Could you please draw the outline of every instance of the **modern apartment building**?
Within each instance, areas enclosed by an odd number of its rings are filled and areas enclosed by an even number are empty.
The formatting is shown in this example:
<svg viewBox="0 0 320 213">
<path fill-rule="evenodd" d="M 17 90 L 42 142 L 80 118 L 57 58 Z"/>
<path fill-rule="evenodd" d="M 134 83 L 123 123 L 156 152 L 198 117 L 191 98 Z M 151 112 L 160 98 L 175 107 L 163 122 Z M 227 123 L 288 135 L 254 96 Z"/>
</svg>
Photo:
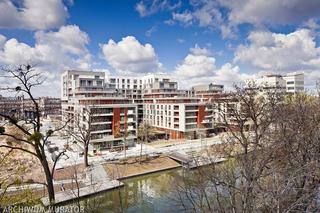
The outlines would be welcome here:
<svg viewBox="0 0 320 213">
<path fill-rule="evenodd" d="M 224 91 L 224 87 L 225 86 L 221 85 L 211 83 L 209 84 L 205 84 L 193 86 L 191 90 L 193 91 L 195 96 L 204 100 L 208 100 L 214 96 L 215 96 L 215 94 L 221 93 Z"/>
<path fill-rule="evenodd" d="M 138 112 L 137 117 L 138 123 L 141 123 L 143 119 L 143 102 L 142 98 L 143 94 L 142 94 L 144 90 L 147 86 L 156 82 L 164 81 L 168 81 L 173 78 L 169 76 L 164 74 L 147 74 L 149 75 L 137 76 L 111 76 L 108 78 L 108 82 L 110 86 L 110 88 L 113 88 L 117 90 L 117 92 L 123 95 L 133 102 L 133 103 L 137 104 L 137 108 Z"/>
<path fill-rule="evenodd" d="M 249 88 L 258 88 L 262 90 L 265 90 L 276 89 L 282 92 L 285 92 L 286 90 L 286 82 L 283 78 L 283 76 L 274 74 L 269 74 L 271 75 L 264 75 L 260 77 L 253 80 L 250 80 L 246 81 L 246 87 Z"/>
<path fill-rule="evenodd" d="M 106 83 L 105 72 L 79 71 L 70 70 L 63 73 L 61 77 L 61 87 L 62 113 L 64 121 L 66 121 L 71 118 L 72 119 L 68 126 L 68 130 L 76 132 L 79 131 L 79 124 L 84 128 L 90 128 L 91 140 L 91 144 L 97 149 L 103 150 L 123 146 L 124 140 L 127 145 L 132 145 L 137 137 L 137 106 L 132 101 L 118 93 Z M 91 119 L 87 119 L 89 115 Z M 89 120 L 91 121 L 89 126 Z"/>
<path fill-rule="evenodd" d="M 304 90 L 304 73 L 300 73 L 296 72 L 294 73 L 290 73 L 284 76 L 283 78 L 286 82 L 286 91 L 289 93 L 296 93 L 303 92 Z"/>
<path fill-rule="evenodd" d="M 172 79 L 172 77 L 165 74 L 146 74 L 148 75 L 136 76 L 112 76 L 108 77 L 108 81 L 110 85 L 111 88 L 120 89 L 118 90 L 133 89 L 144 89 L 147 85 L 152 84 L 155 82 Z"/>
<path fill-rule="evenodd" d="M 144 89 L 143 94 L 144 120 L 154 127 L 163 132 L 171 138 L 176 139 L 186 138 L 193 139 L 199 137 L 199 129 L 204 130 L 207 134 L 212 128 L 212 110 L 211 105 L 208 105 L 199 98 L 193 96 L 192 91 L 182 90 L 178 90 L 178 83 L 164 78 L 162 81 L 157 81 L 152 84 L 150 84 Z"/>
<path fill-rule="evenodd" d="M 258 87 L 262 89 L 277 89 L 283 92 L 292 93 L 304 92 L 304 74 L 302 73 L 290 73 L 292 74 L 283 75 L 279 75 L 275 74 L 267 75 L 262 76 L 256 79 L 254 79 L 254 81 L 250 80 L 246 82 L 248 87 L 248 84 L 254 82 L 255 84 L 254 86 Z"/>
<path fill-rule="evenodd" d="M 226 131 L 230 128 L 236 129 L 238 128 L 238 124 L 235 117 L 234 116 L 234 112 L 240 112 L 241 110 L 241 103 L 232 96 L 232 94 L 228 93 L 219 93 L 221 94 L 216 94 L 211 97 L 209 101 L 212 106 L 213 110 L 213 119 L 214 127 L 215 131 Z M 226 124 L 228 124 L 228 128 L 227 128 Z"/>
</svg>

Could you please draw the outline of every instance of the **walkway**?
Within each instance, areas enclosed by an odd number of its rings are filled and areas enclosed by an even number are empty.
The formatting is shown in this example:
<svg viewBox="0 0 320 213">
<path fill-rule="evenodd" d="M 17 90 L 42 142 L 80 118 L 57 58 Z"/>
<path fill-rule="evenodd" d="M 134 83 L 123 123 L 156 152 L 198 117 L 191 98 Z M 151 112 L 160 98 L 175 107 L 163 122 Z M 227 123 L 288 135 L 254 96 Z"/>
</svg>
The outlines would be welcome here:
<svg viewBox="0 0 320 213">
<path fill-rule="evenodd" d="M 84 187 L 77 189 L 62 191 L 56 193 L 55 196 L 55 205 L 60 205 L 73 200 L 80 198 L 85 197 L 99 193 L 105 191 L 120 187 L 124 185 L 122 182 L 115 180 L 111 180 L 113 181 L 107 181 L 100 183 L 95 183 L 95 184 Z M 45 198 L 41 198 L 41 201 L 46 208 L 50 205 L 48 197 L 43 197 Z"/>
<path fill-rule="evenodd" d="M 85 179 L 83 180 L 78 180 L 82 182 L 87 186 L 82 187 L 78 189 L 72 189 L 55 193 L 55 205 L 60 205 L 73 200 L 92 195 L 109 190 L 120 187 L 124 186 L 125 185 L 121 182 L 117 180 L 110 180 L 103 166 L 99 164 L 92 164 L 90 168 L 86 172 Z M 49 206 L 49 201 L 48 197 L 43 197 L 45 198 L 41 198 L 41 203 L 42 202 L 44 206 Z"/>
</svg>

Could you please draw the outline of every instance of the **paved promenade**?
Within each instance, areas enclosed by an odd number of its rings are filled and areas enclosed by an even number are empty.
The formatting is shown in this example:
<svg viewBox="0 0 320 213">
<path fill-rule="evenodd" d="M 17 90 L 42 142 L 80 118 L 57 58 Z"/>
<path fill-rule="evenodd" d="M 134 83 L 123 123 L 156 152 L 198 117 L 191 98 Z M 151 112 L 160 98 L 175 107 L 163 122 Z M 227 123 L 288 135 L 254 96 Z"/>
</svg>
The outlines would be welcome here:
<svg viewBox="0 0 320 213">
<path fill-rule="evenodd" d="M 95 183 L 95 184 L 83 187 L 78 190 L 78 189 L 69 190 L 58 192 L 55 195 L 55 204 L 57 205 L 61 205 L 65 203 L 79 198 L 80 197 L 84 197 L 96 194 L 105 191 L 120 187 L 124 185 L 123 183 L 117 180 L 110 180 L 112 181 L 107 181 L 99 183 Z M 49 202 L 48 197 L 43 197 L 45 198 L 41 198 L 41 201 L 45 207 L 49 206 Z"/>
</svg>

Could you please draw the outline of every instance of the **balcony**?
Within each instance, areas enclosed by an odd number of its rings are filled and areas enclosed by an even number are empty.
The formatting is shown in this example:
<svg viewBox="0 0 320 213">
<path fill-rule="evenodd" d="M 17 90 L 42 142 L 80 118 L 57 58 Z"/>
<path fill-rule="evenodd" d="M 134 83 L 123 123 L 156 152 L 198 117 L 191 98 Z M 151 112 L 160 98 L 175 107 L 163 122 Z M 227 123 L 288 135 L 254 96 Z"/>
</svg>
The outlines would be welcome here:
<svg viewBox="0 0 320 213">
<path fill-rule="evenodd" d="M 101 114 L 93 114 L 90 116 L 94 117 L 105 116 L 113 116 L 113 113 L 103 113 Z"/>
<path fill-rule="evenodd" d="M 128 131 L 135 131 L 136 130 L 133 126 L 129 126 L 128 129 Z"/>
<path fill-rule="evenodd" d="M 104 129 L 102 130 L 93 130 L 92 129 L 91 134 L 94 134 L 105 133 L 113 131 L 110 129 Z"/>
<path fill-rule="evenodd" d="M 110 124 L 113 122 L 111 121 L 95 121 L 97 122 L 92 122 L 91 125 L 99 125 L 106 124 Z"/>
<path fill-rule="evenodd" d="M 134 119 L 132 118 L 128 118 L 127 121 L 128 123 L 133 122 L 134 122 Z"/>
</svg>

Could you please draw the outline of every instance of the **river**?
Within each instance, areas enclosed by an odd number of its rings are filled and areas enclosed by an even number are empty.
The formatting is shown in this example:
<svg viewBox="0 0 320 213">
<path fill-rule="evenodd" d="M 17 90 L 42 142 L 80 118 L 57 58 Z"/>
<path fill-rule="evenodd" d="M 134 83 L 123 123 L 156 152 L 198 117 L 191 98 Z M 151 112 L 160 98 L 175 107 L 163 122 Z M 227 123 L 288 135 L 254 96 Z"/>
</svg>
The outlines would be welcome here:
<svg viewBox="0 0 320 213">
<path fill-rule="evenodd" d="M 121 188 L 110 191 L 85 199 L 81 201 L 81 205 L 85 207 L 85 212 L 105 213 L 114 212 L 125 212 L 129 213 L 138 212 L 183 212 L 183 209 L 178 200 L 174 200 L 179 196 L 176 196 L 176 190 L 174 186 L 179 180 L 179 178 L 183 173 L 183 169 L 176 169 L 167 171 L 145 175 L 124 180 L 125 186 Z"/>
</svg>

